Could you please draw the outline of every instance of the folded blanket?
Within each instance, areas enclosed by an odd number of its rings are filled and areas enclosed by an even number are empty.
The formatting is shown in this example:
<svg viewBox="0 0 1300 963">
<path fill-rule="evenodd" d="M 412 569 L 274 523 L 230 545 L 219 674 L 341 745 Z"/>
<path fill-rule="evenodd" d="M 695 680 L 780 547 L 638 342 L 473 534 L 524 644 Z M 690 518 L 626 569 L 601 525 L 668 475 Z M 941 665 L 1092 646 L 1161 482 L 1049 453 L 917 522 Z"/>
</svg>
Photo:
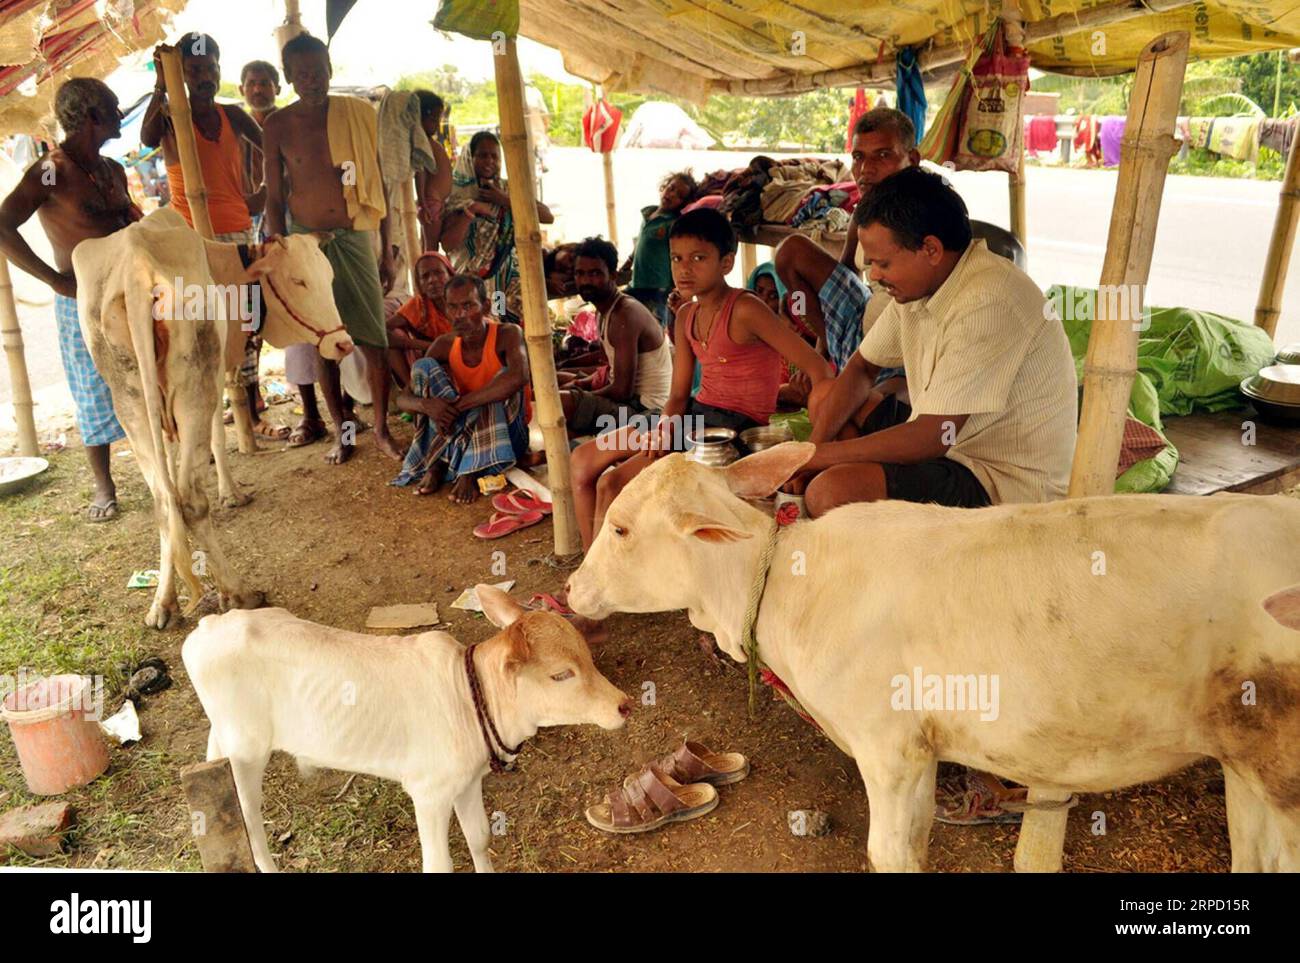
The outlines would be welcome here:
<svg viewBox="0 0 1300 963">
<path fill-rule="evenodd" d="M 344 170 L 344 194 L 348 213 L 354 231 L 376 230 L 387 212 L 379 164 L 376 110 L 367 102 L 355 97 L 330 96 L 327 119 L 327 132 L 331 164 Z"/>
</svg>

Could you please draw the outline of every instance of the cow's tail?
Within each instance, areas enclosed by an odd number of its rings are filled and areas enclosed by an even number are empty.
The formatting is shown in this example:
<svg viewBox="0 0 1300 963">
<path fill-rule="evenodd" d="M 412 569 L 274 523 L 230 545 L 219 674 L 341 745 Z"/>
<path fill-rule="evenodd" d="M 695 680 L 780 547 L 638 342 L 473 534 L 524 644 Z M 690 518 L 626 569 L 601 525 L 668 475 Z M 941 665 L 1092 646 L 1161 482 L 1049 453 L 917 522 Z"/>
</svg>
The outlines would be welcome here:
<svg viewBox="0 0 1300 963">
<path fill-rule="evenodd" d="M 126 271 L 125 297 L 128 326 L 139 372 L 147 422 L 156 454 L 155 461 L 158 483 L 166 512 L 172 565 L 190 590 L 191 601 L 186 610 L 187 616 L 196 607 L 204 592 L 191 567 L 186 529 L 175 479 L 175 469 L 163 437 L 161 397 L 158 379 L 154 329 L 154 300 L 152 271 L 142 271 L 138 277 L 131 270 Z"/>
</svg>

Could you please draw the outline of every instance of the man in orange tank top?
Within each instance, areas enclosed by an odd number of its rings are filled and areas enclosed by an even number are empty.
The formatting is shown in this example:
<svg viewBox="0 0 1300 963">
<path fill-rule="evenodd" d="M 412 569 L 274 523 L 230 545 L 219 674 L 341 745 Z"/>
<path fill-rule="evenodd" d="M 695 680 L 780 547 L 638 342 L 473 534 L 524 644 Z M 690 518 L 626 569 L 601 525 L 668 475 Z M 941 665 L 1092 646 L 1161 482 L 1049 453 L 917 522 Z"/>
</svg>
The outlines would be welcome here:
<svg viewBox="0 0 1300 963">
<path fill-rule="evenodd" d="M 436 338 L 426 356 L 412 365 L 411 390 L 397 395 L 398 408 L 417 415 L 417 431 L 394 485 L 404 486 L 423 480 L 417 494 L 432 494 L 446 481 L 455 481 L 449 499 L 464 505 L 478 498 L 477 480 L 479 476 L 504 473 L 528 448 L 528 415 L 524 389 L 529 376 L 522 332 L 518 325 L 485 320 L 489 294 L 481 277 L 461 273 L 446 284 L 444 298 L 453 331 Z"/>
</svg>

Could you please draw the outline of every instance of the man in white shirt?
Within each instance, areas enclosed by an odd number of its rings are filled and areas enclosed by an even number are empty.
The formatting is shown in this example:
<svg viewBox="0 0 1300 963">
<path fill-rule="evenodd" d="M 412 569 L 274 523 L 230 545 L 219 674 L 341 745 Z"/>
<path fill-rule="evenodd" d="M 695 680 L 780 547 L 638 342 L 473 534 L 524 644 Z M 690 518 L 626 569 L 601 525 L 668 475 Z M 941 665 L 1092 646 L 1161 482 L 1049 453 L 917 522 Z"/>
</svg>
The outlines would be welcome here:
<svg viewBox="0 0 1300 963">
<path fill-rule="evenodd" d="M 859 350 L 836 379 L 817 387 L 809 400 L 816 453 L 792 488 L 804 490 L 807 514 L 816 517 L 846 503 L 890 498 L 965 507 L 1050 500 L 1066 494 L 1076 434 L 1077 398 L 1074 364 L 1064 330 L 1034 282 L 1009 261 L 988 251 L 983 241 L 973 241 L 965 204 L 941 176 L 911 167 L 883 180 L 855 212 L 854 224 L 871 279 L 893 298 L 866 334 Z M 909 398 L 882 394 L 872 387 L 879 369 L 900 365 L 907 369 Z"/>
</svg>

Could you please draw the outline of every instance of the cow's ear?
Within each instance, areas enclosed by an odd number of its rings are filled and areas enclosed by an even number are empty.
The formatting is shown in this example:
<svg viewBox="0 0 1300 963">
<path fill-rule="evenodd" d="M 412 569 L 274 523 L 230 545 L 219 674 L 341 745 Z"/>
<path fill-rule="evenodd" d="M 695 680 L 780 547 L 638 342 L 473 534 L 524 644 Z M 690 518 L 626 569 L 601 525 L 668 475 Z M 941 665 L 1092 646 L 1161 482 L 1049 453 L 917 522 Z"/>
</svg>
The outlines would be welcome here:
<svg viewBox="0 0 1300 963">
<path fill-rule="evenodd" d="M 804 442 L 786 442 L 734 462 L 725 468 L 725 475 L 728 486 L 732 493 L 743 498 L 764 498 L 772 494 L 812 458 L 816 450 L 816 444 Z"/>
<path fill-rule="evenodd" d="M 1300 585 L 1295 585 L 1279 591 L 1268 597 L 1261 603 L 1266 612 L 1281 625 L 1296 630 L 1300 630 Z"/>
<path fill-rule="evenodd" d="M 505 659 L 505 665 L 508 670 L 514 670 L 528 662 L 532 654 L 531 646 L 522 623 L 516 623 L 509 626 L 506 630 L 507 639 L 509 646 Z"/>
<path fill-rule="evenodd" d="M 475 592 L 485 614 L 490 621 L 499 628 L 507 628 L 513 623 L 527 610 L 506 593 L 489 584 L 477 584 L 475 588 Z"/>
<path fill-rule="evenodd" d="M 259 255 L 249 266 L 247 270 L 250 277 L 259 278 L 270 274 L 279 264 L 285 254 L 285 248 L 282 243 L 268 242 L 262 246 Z"/>
<path fill-rule="evenodd" d="M 680 512 L 673 517 L 674 526 L 681 534 L 712 543 L 732 542 L 753 537 L 751 533 L 720 520 L 711 518 L 695 512 Z"/>
</svg>

